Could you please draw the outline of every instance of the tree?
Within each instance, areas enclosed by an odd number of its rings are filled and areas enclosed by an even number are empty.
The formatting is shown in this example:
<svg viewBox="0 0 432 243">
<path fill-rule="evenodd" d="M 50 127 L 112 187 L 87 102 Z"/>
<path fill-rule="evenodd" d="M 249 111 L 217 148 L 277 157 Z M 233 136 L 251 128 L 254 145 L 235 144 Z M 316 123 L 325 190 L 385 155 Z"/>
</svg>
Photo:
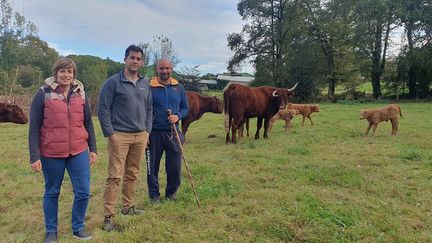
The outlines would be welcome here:
<svg viewBox="0 0 432 243">
<path fill-rule="evenodd" d="M 0 85 L 3 85 L 6 93 L 16 93 L 22 91 L 22 87 L 27 88 L 39 83 L 43 77 L 51 76 L 51 68 L 52 64 L 58 57 L 57 51 L 49 47 L 47 43 L 41 40 L 37 35 L 37 28 L 32 22 L 28 21 L 18 12 L 14 12 L 11 4 L 9 0 L 0 0 L 0 65 L 2 68 L 3 79 Z"/>
<path fill-rule="evenodd" d="M 241 33 L 233 33 L 228 35 L 227 39 L 229 48 L 235 53 L 228 63 L 228 71 L 235 72 L 243 61 L 251 58 L 255 60 L 256 68 L 268 70 L 270 74 L 271 82 L 275 85 L 282 86 L 281 71 L 283 55 L 285 54 L 284 45 L 292 37 L 289 34 L 290 29 L 286 27 L 294 20 L 293 15 L 287 14 L 295 11 L 298 1 L 278 0 L 259 1 L 251 0 L 243 0 L 238 3 L 238 10 L 243 20 L 248 23 L 244 25 Z"/>
<path fill-rule="evenodd" d="M 153 36 L 153 43 L 150 47 L 151 52 L 153 55 L 153 61 L 155 65 L 157 61 L 158 60 L 162 58 L 166 58 L 170 60 L 174 68 L 180 61 L 177 55 L 172 42 L 169 38 L 163 35 L 156 35 L 158 36 Z"/>
<path fill-rule="evenodd" d="M 96 114 L 99 93 L 103 83 L 109 76 L 108 74 L 109 66 L 114 64 L 113 61 L 104 59 L 97 57 L 86 55 L 69 55 L 68 58 L 71 58 L 76 63 L 78 71 L 76 78 L 81 81 L 84 85 L 87 96 L 90 102 L 92 114 Z M 115 73 L 119 72 L 122 69 L 117 69 Z M 118 64 L 113 66 L 118 66 L 119 62 Z"/>
<path fill-rule="evenodd" d="M 198 70 L 199 65 L 195 65 L 197 66 L 191 67 L 184 66 L 180 68 L 180 70 L 175 73 L 175 76 L 179 81 L 185 88 L 188 91 L 202 92 L 201 91 L 199 82 L 200 78 L 200 73 Z"/>
<path fill-rule="evenodd" d="M 385 69 L 387 55 L 387 51 L 389 46 L 389 38 L 392 30 L 400 25 L 399 24 L 396 19 L 393 1 L 385 0 L 367 0 L 363 1 L 358 1 L 356 4 L 353 16 L 353 20 L 355 24 L 355 34 L 353 40 L 354 43 L 360 58 L 368 58 L 370 61 L 369 68 L 370 76 L 373 89 L 373 95 L 375 99 L 380 98 L 382 94 L 381 89 L 381 77 Z"/>
<path fill-rule="evenodd" d="M 307 14 L 305 18 L 309 33 L 313 40 L 315 42 L 320 46 L 325 62 L 327 68 L 326 77 L 328 84 L 328 97 L 332 102 L 336 102 L 335 89 L 337 81 L 347 78 L 341 74 L 353 72 L 352 70 L 346 71 L 336 64 L 341 63 L 345 63 L 340 60 L 350 60 L 349 56 L 352 56 L 352 50 L 349 46 L 352 29 L 348 21 L 353 5 L 353 1 L 336 1 L 338 0 L 328 1 L 313 0 L 309 1 L 305 0 L 303 3 Z"/>
<path fill-rule="evenodd" d="M 407 82 L 409 98 L 417 98 L 428 93 L 429 88 L 427 84 L 428 62 L 423 63 L 424 59 L 423 53 L 429 53 L 428 50 L 431 45 L 431 40 L 432 18 L 431 14 L 432 8 L 430 0 L 395 0 L 394 3 L 397 16 L 400 22 L 404 25 L 407 43 L 400 55 L 400 57 L 405 56 L 407 67 Z M 419 86 L 421 86 L 422 91 L 419 90 Z M 430 56 L 425 60 L 429 60 Z"/>
</svg>

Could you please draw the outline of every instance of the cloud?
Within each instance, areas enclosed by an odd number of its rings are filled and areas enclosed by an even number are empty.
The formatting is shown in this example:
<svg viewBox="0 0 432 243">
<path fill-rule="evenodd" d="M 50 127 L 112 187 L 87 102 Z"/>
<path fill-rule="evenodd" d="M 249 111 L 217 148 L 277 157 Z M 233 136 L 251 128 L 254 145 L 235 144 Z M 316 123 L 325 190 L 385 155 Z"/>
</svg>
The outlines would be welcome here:
<svg viewBox="0 0 432 243">
<path fill-rule="evenodd" d="M 211 1 L 193 0 L 152 1 L 148 0 L 91 0 L 64 0 L 60 1 L 38 0 L 15 0 L 16 10 L 24 13 L 25 17 L 36 24 L 39 28 L 39 34 L 41 38 L 55 46 L 57 50 L 72 50 L 77 53 L 99 56 L 103 58 L 108 57 L 117 61 L 122 61 L 124 49 L 130 44 L 144 42 L 153 43 L 153 36 L 163 35 L 169 38 L 183 63 L 200 64 L 206 72 L 220 73 L 226 71 L 226 63 L 233 54 L 228 48 L 226 38 L 229 33 L 241 31 L 242 21 L 236 9 L 236 1 L 228 0 Z"/>
</svg>

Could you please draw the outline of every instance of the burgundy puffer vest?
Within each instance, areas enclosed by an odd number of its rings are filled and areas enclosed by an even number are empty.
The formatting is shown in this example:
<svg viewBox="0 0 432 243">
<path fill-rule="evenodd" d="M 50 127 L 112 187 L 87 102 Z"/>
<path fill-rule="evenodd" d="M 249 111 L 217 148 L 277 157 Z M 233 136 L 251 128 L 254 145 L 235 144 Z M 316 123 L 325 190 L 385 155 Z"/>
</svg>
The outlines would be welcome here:
<svg viewBox="0 0 432 243">
<path fill-rule="evenodd" d="M 46 85 L 42 88 L 44 91 L 45 97 L 43 123 L 40 135 L 40 152 L 42 156 L 57 158 L 62 158 L 78 154 L 84 151 L 88 148 L 88 134 L 84 126 L 84 115 L 85 95 L 77 89 L 74 90 L 70 96 L 69 103 L 63 95 L 59 86 L 54 91 L 50 86 Z"/>
</svg>

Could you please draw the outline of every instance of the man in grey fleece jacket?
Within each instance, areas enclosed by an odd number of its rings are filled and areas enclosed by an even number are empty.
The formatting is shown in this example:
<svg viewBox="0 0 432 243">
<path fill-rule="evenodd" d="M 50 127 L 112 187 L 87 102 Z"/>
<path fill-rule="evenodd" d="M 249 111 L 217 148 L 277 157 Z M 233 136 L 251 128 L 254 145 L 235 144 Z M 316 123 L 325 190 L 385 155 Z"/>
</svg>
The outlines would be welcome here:
<svg viewBox="0 0 432 243">
<path fill-rule="evenodd" d="M 103 227 L 104 231 L 110 231 L 116 228 L 112 217 L 115 215 L 115 207 L 121 180 L 123 179 L 122 194 L 123 208 L 121 213 L 125 215 L 136 215 L 143 212 L 134 207 L 135 190 L 140 169 L 140 162 L 143 157 L 144 152 L 152 127 L 153 114 L 152 103 L 152 97 L 149 85 L 149 81 L 140 76 L 139 69 L 144 65 L 142 49 L 134 45 L 130 45 L 125 52 L 125 69 L 107 79 L 104 83 L 100 93 L 98 109 L 98 116 L 104 136 L 108 138 L 108 149 L 109 157 L 108 176 L 105 187 L 104 196 L 104 213 L 105 215 Z"/>
</svg>

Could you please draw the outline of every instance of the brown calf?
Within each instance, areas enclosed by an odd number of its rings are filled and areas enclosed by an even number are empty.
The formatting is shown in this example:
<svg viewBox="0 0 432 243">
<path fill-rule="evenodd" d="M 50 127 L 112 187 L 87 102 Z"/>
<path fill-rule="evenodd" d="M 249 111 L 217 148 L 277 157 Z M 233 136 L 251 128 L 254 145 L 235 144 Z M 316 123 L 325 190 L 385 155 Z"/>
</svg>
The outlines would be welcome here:
<svg viewBox="0 0 432 243">
<path fill-rule="evenodd" d="M 297 113 L 302 115 L 302 126 L 304 126 L 305 117 L 306 119 L 307 117 L 310 121 L 311 125 L 313 125 L 312 119 L 311 118 L 311 114 L 314 112 L 320 112 L 320 108 L 319 105 L 315 104 L 295 104 L 289 103 L 288 105 L 288 109 L 294 109 L 298 111 L 299 112 Z"/>
<path fill-rule="evenodd" d="M 398 122 L 399 116 L 402 116 L 400 105 L 392 104 L 385 107 L 377 109 L 362 109 L 360 113 L 360 119 L 364 119 L 368 120 L 369 124 L 366 133 L 367 136 L 372 126 L 373 128 L 373 134 L 374 134 L 377 128 L 378 123 L 390 120 L 392 125 L 392 131 L 391 135 L 396 135 L 398 130 Z"/>
<path fill-rule="evenodd" d="M 284 124 L 285 132 L 287 132 L 290 128 L 290 124 L 292 119 L 298 114 L 298 110 L 292 109 L 287 109 L 283 110 L 280 110 L 276 115 L 272 117 L 269 128 L 269 132 L 271 132 L 273 124 L 275 123 L 277 119 L 280 119 L 285 121 L 285 126 Z"/>
</svg>

